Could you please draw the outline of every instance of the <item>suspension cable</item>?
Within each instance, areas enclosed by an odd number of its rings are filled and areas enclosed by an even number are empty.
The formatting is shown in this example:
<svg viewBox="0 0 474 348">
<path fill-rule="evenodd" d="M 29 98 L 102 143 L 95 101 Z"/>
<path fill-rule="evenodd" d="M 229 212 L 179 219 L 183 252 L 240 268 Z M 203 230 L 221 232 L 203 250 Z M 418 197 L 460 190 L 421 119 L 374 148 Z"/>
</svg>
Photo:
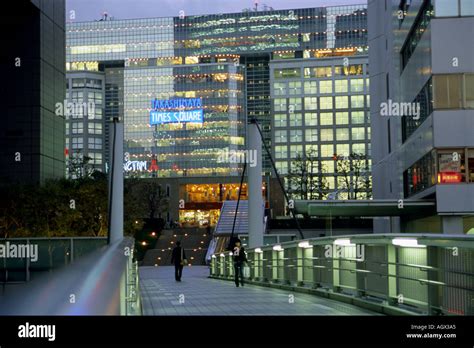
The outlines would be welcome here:
<svg viewBox="0 0 474 348">
<path fill-rule="evenodd" d="M 289 207 L 289 209 L 294 221 L 295 221 L 296 227 L 300 235 L 301 239 L 305 239 L 299 223 L 294 212 L 294 208 L 291 208 L 290 201 L 278 172 L 274 161 L 270 151 L 266 143 L 258 121 L 254 118 L 250 119 L 250 123 L 254 123 L 257 127 L 259 133 L 262 140 L 262 143 L 266 151 L 271 163 L 272 167 L 274 171 L 280 187 L 287 203 Z"/>
</svg>

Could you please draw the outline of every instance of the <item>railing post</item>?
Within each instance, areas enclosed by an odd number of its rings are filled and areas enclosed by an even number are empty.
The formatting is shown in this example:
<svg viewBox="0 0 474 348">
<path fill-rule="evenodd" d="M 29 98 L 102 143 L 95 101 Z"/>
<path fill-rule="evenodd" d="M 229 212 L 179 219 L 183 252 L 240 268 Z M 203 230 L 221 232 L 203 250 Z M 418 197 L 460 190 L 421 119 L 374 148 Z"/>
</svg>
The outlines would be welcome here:
<svg viewBox="0 0 474 348">
<path fill-rule="evenodd" d="M 296 259 L 297 257 L 296 263 L 297 273 L 296 271 L 297 277 L 297 285 L 303 285 L 304 283 L 304 249 L 297 246 L 296 247 Z"/>
<path fill-rule="evenodd" d="M 278 252 L 276 251 L 271 251 L 271 255 L 272 273 L 272 281 L 277 282 L 278 282 L 279 274 L 279 265 Z"/>
<path fill-rule="evenodd" d="M 335 250 L 335 246 L 336 245 L 332 244 L 333 251 L 331 254 L 332 263 L 333 277 L 333 291 L 335 292 L 339 292 L 341 291 L 340 284 L 340 269 L 339 271 L 340 266 L 340 262 L 339 258 L 338 253 L 333 250 Z"/>
<path fill-rule="evenodd" d="M 389 303 L 393 303 L 397 298 L 397 278 L 396 255 L 397 252 L 396 247 L 390 244 L 386 244 L 387 252 L 387 280 L 388 284 L 387 289 L 387 299 Z"/>
<path fill-rule="evenodd" d="M 432 267 L 435 269 L 428 269 L 427 274 L 428 281 L 432 281 L 437 282 L 439 281 L 440 272 L 438 268 L 438 262 L 439 258 L 440 248 L 432 246 L 427 246 L 427 265 Z M 442 295 L 440 287 L 434 283 L 427 283 L 428 291 L 428 297 L 427 301 L 428 307 L 428 315 L 439 315 L 440 301 Z"/>
</svg>

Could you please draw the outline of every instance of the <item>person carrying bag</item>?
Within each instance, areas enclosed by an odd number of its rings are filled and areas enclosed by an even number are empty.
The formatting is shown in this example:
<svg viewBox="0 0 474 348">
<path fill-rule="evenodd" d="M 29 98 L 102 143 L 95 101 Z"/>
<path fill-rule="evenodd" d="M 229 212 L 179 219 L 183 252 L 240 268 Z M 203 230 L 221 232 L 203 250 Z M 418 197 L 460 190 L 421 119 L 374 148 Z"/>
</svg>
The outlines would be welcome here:
<svg viewBox="0 0 474 348">
<path fill-rule="evenodd" d="M 182 273 L 182 272 L 184 265 L 187 265 L 187 260 L 185 255 L 184 248 L 181 247 L 181 244 L 178 240 L 176 243 L 176 247 L 173 249 L 172 254 L 171 263 L 174 264 L 175 268 L 175 280 L 179 282 L 181 281 Z"/>
</svg>

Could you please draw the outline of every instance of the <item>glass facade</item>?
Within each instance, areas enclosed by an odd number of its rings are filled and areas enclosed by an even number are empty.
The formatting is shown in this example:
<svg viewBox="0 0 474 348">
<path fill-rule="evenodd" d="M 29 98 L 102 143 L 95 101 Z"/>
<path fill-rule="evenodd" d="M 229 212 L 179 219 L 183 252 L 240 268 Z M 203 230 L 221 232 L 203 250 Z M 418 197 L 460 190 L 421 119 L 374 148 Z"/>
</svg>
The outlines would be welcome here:
<svg viewBox="0 0 474 348">
<path fill-rule="evenodd" d="M 105 173 L 105 128 L 104 105 L 105 85 L 104 74 L 100 72 L 86 71 L 81 72 L 77 71 L 67 73 L 67 88 L 66 97 L 67 101 L 72 108 L 65 116 L 66 124 L 66 135 L 65 139 L 66 149 L 66 176 L 72 178 L 76 178 L 86 173 L 80 173 L 77 171 L 85 169 L 90 171 L 97 170 Z M 74 165 L 77 163 L 86 163 L 84 168 Z"/>
<path fill-rule="evenodd" d="M 186 225 L 198 225 L 205 221 L 214 225 L 217 218 L 216 213 L 225 199 L 237 199 L 214 186 L 220 184 L 237 185 L 243 168 L 242 155 L 246 147 L 247 122 L 255 117 L 260 123 L 265 142 L 273 148 L 281 143 L 278 154 L 281 159 L 277 164 L 283 173 L 288 169 L 288 156 L 298 156 L 319 139 L 319 109 L 324 108 L 327 113 L 334 112 L 334 104 L 341 104 L 341 112 L 353 106 L 365 111 L 365 99 L 350 100 L 347 93 L 365 95 L 364 63 L 347 65 L 340 59 L 337 67 L 294 69 L 290 61 L 366 56 L 367 52 L 367 13 L 364 5 L 176 17 L 126 20 L 109 20 L 67 24 L 67 69 L 71 72 L 98 71 L 104 74 L 104 142 L 102 160 L 108 162 L 108 128 L 111 117 L 119 117 L 125 123 L 125 176 L 170 181 L 177 195 L 171 195 L 171 207 L 178 206 L 178 200 L 184 200 L 185 205 L 170 214 Z M 195 112 L 199 116 L 202 109 L 202 118 L 193 122 L 169 122 L 169 119 Z M 353 85 L 319 85 L 319 80 L 338 80 L 354 77 Z M 77 135 L 74 146 L 96 150 L 96 143 Z M 272 61 L 288 61 L 290 70 L 271 71 Z M 194 101 L 200 105 L 199 109 L 169 106 L 180 101 Z M 271 175 L 271 163 L 263 150 L 263 168 L 267 176 Z M 273 99 L 272 79 L 279 79 L 281 74 L 282 86 Z M 333 100 L 334 90 L 346 94 L 346 100 Z M 203 194 L 190 193 L 188 185 L 197 185 Z M 349 130 L 337 137 L 344 139 L 351 134 Z M 306 124 L 316 125 L 309 132 L 305 132 Z M 82 133 L 96 130 L 83 125 Z M 347 112 L 340 119 L 346 118 L 349 124 L 350 116 Z M 280 131 L 279 125 L 290 128 Z M 365 144 L 357 150 L 367 150 Z M 74 132 L 71 124 L 68 131 Z"/>
<path fill-rule="evenodd" d="M 129 20 L 85 22 L 69 24 L 67 30 L 67 53 L 68 69 L 99 69 L 104 62 L 124 61 L 123 114 L 125 125 L 126 150 L 133 160 L 148 162 L 147 169 L 134 175 L 148 177 L 238 175 L 240 166 L 219 163 L 218 154 L 223 151 L 241 151 L 245 145 L 246 118 L 258 118 L 267 143 L 271 143 L 271 114 L 269 63 L 273 58 L 290 57 L 317 57 L 347 54 L 354 55 L 366 53 L 367 31 L 367 15 L 364 6 L 342 6 L 336 7 L 194 16 Z M 185 124 L 149 125 L 150 101 L 156 98 L 160 100 L 179 98 L 202 98 L 204 109 L 204 124 Z M 270 162 L 266 161 L 264 167 L 268 168 Z"/>
<path fill-rule="evenodd" d="M 65 0 L 44 0 L 40 1 L 17 1 L 9 4 L 10 11 L 2 11 L 0 15 L 0 41 L 2 48 L 0 63 L 1 76 L 5 86 L 0 94 L 0 102 L 3 107 L 2 114 L 2 125 L 0 129 L 0 180 L 17 181 L 24 183 L 41 183 L 48 179 L 60 178 L 64 176 L 64 114 L 56 112 L 58 103 L 62 104 L 65 96 L 64 46 L 65 28 Z"/>
<path fill-rule="evenodd" d="M 340 175 L 337 171 L 336 159 L 349 157 L 352 153 L 365 157 L 365 166 L 370 169 L 370 131 L 368 58 L 364 57 L 351 57 L 347 66 L 341 65 L 341 58 L 333 58 L 322 61 L 315 59 L 299 59 L 284 61 L 275 61 L 270 63 L 272 80 L 274 144 L 273 153 L 279 173 L 286 177 L 300 171 L 302 161 L 296 159 L 317 157 L 311 168 L 316 176 L 322 176 L 327 184 L 324 194 L 338 190 L 339 199 L 348 199 L 347 190 Z M 365 198 L 370 196 L 370 187 L 358 194 L 356 198 Z M 370 177 L 370 173 L 364 173 L 364 176 Z M 352 183 L 357 180 L 352 176 Z"/>
</svg>

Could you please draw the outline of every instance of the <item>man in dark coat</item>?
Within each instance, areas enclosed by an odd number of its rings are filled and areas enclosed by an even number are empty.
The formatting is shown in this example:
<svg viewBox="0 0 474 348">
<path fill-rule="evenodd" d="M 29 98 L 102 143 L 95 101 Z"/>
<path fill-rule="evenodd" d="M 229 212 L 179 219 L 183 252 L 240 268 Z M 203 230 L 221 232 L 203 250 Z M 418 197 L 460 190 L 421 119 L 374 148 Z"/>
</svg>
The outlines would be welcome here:
<svg viewBox="0 0 474 348">
<path fill-rule="evenodd" d="M 179 282 L 181 281 L 183 267 L 186 261 L 186 257 L 184 252 L 184 248 L 181 247 L 181 244 L 178 240 L 176 243 L 176 247 L 173 249 L 172 254 L 171 263 L 174 264 L 175 268 L 175 280 Z"/>
<path fill-rule="evenodd" d="M 241 243 L 239 239 L 238 241 L 236 241 L 234 249 L 233 248 L 234 267 L 235 283 L 238 288 L 239 286 L 239 277 L 240 279 L 240 284 L 243 288 L 244 284 L 243 267 L 247 260 L 244 248 L 241 245 Z"/>
</svg>

